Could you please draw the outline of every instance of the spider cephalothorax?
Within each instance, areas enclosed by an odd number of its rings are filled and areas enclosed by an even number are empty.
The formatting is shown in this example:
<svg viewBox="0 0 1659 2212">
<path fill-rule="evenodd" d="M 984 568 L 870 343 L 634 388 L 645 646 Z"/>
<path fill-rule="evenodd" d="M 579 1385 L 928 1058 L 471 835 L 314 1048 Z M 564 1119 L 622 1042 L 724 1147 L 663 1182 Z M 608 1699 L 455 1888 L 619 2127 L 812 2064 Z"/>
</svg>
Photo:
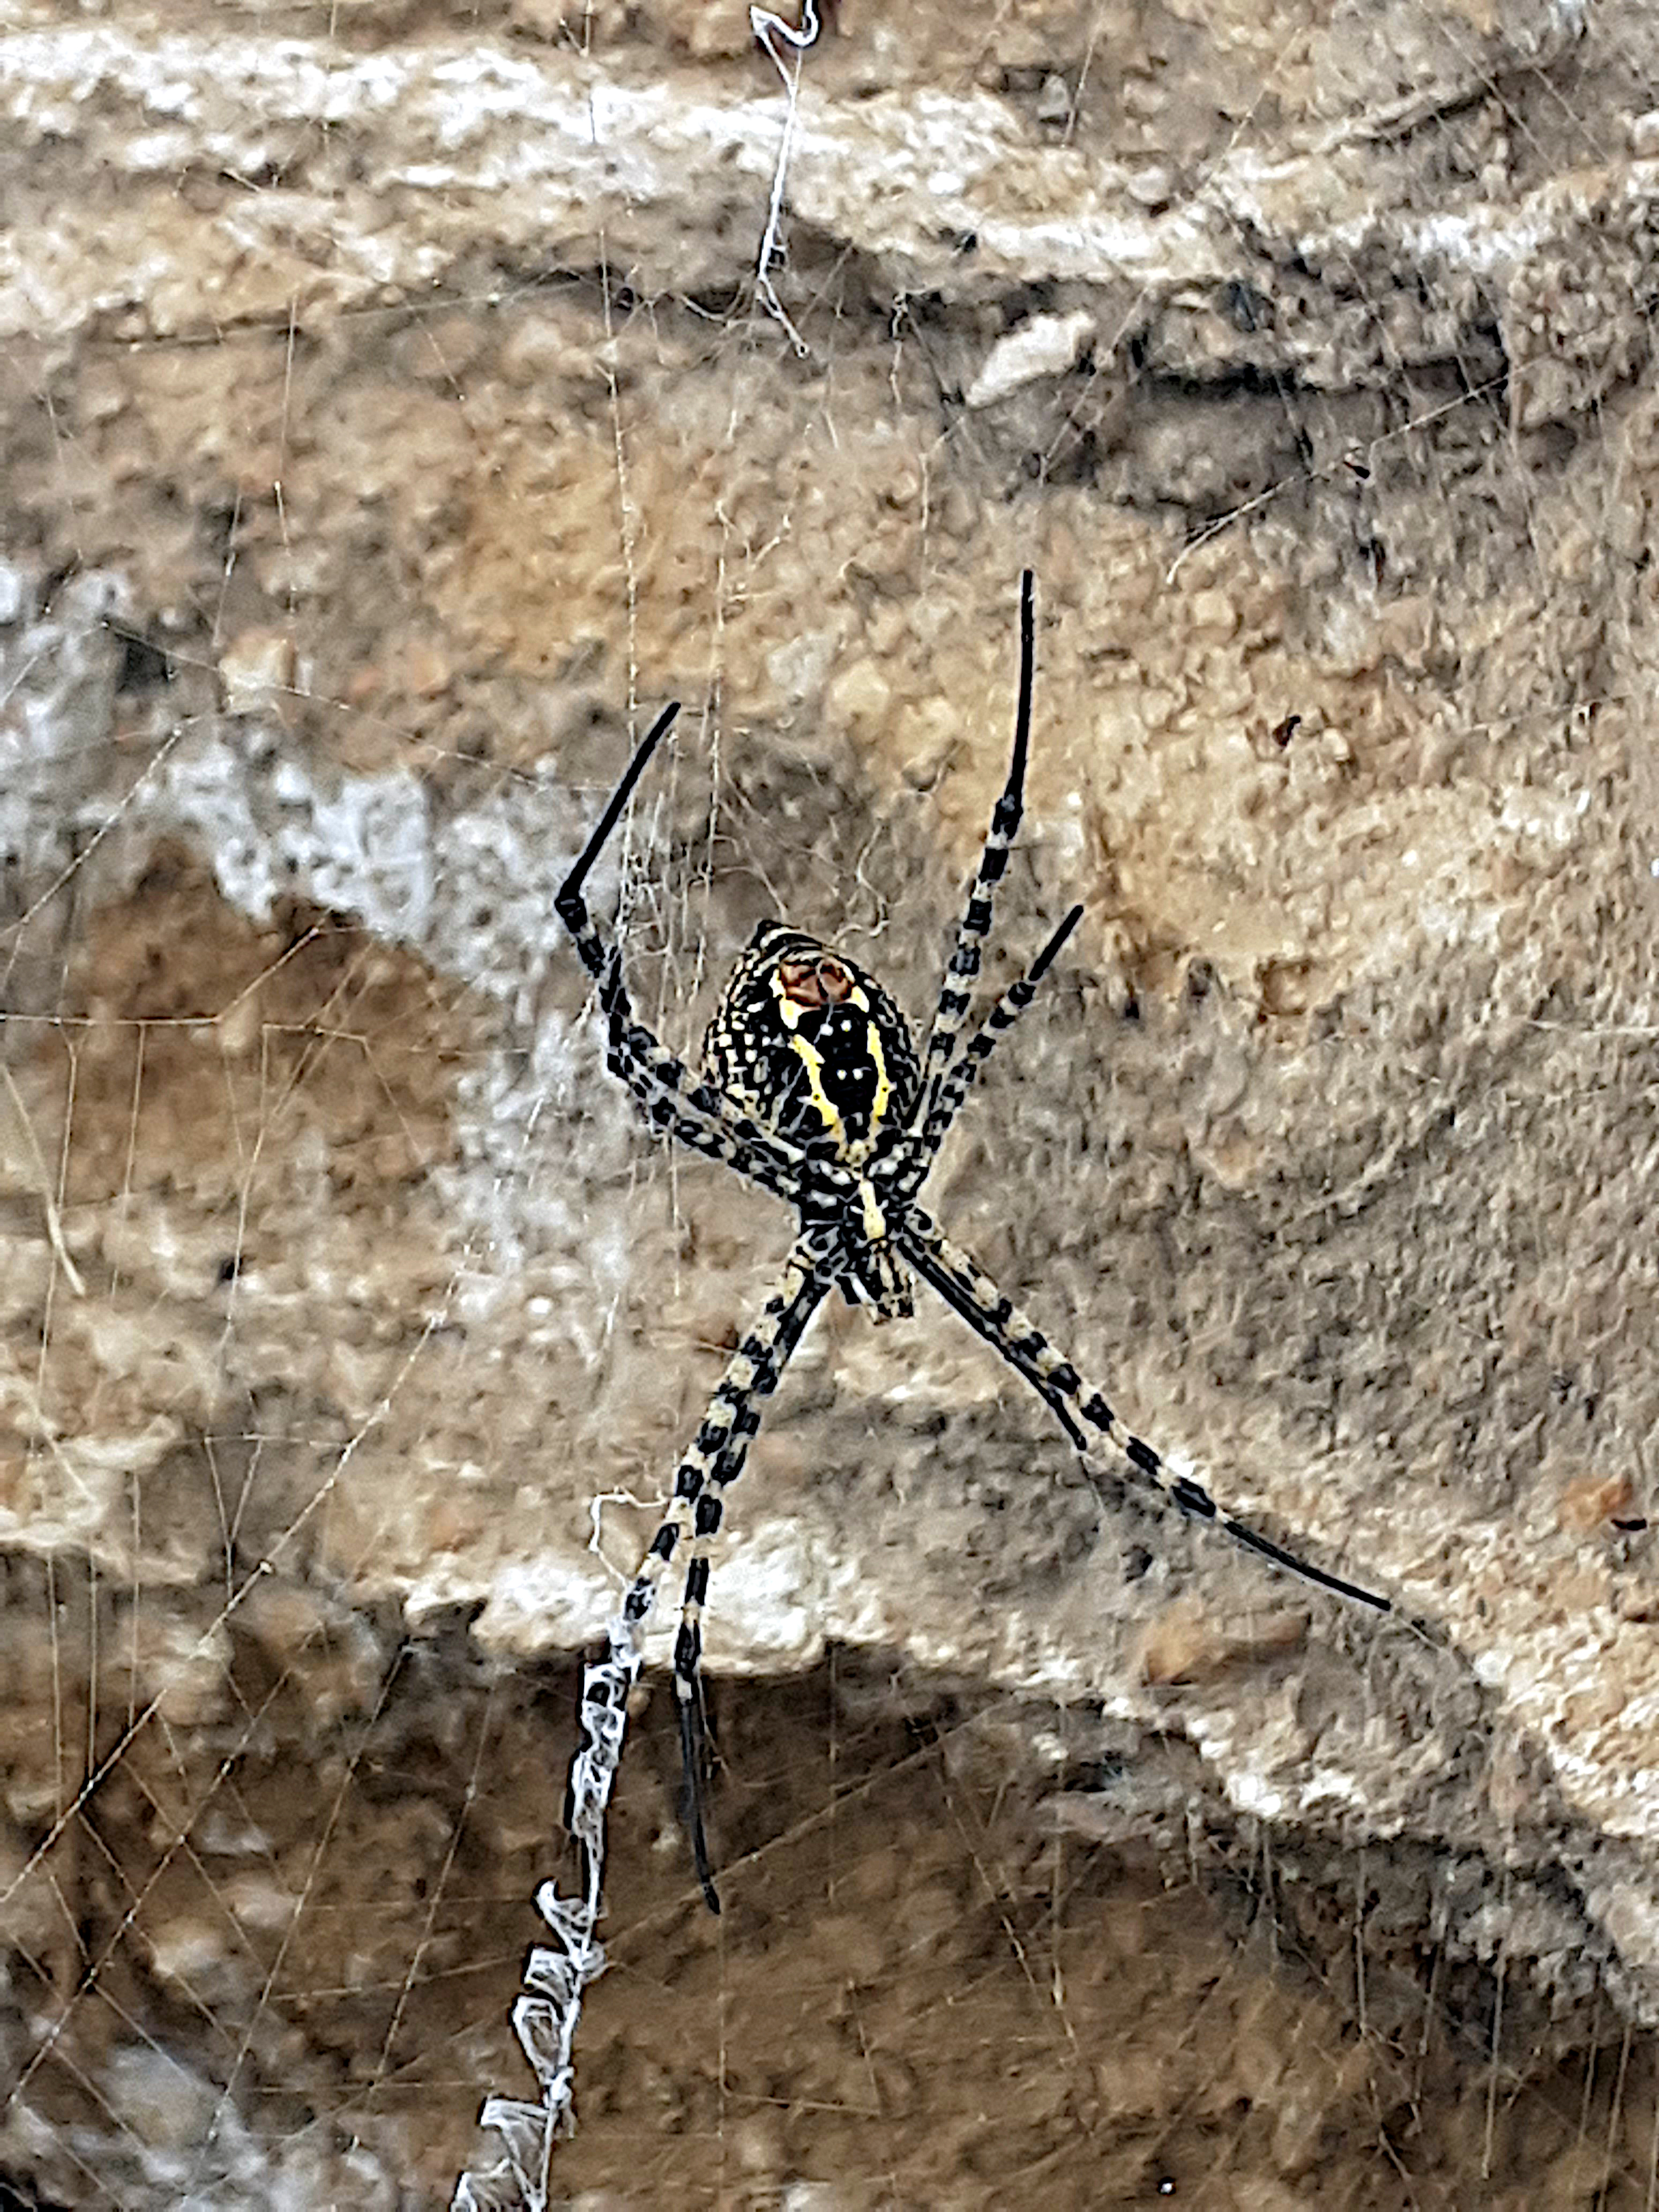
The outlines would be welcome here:
<svg viewBox="0 0 1659 2212">
<path fill-rule="evenodd" d="M 1387 1611 L 1388 1601 L 1310 1565 L 1230 1515 L 1190 1476 L 1176 1474 L 965 1253 L 945 1237 L 916 1200 L 930 1166 L 993 1048 L 1024 1009 L 1083 912 L 1074 906 L 1030 968 L 999 996 L 963 1042 L 999 886 L 1021 815 L 1035 660 L 1032 577 L 1022 578 L 1020 682 L 1013 754 L 943 978 L 925 1053 L 919 1056 L 906 1018 L 880 984 L 846 956 L 776 921 L 761 924 L 732 975 L 705 1040 L 706 1079 L 699 1082 L 633 1014 L 617 946 L 607 945 L 588 913 L 581 888 L 678 708 L 665 709 L 637 750 L 555 902 L 599 993 L 611 1070 L 629 1085 L 653 1127 L 726 1164 L 797 1210 L 801 1231 L 780 1278 L 731 1357 L 677 1474 L 672 1504 L 623 1601 L 623 1627 L 637 1640 L 668 1561 L 683 1546 L 690 1554 L 674 1662 L 693 1852 L 707 1899 L 717 1910 L 702 1825 L 701 1621 L 726 1491 L 741 1471 L 761 1411 L 818 1306 L 833 1288 L 885 1319 L 910 1313 L 913 1278 L 920 1277 L 1036 1392 L 1079 1452 L 1091 1455 L 1097 1438 L 1114 1447 L 1127 1475 L 1268 1559 L 1344 1595 Z"/>
</svg>

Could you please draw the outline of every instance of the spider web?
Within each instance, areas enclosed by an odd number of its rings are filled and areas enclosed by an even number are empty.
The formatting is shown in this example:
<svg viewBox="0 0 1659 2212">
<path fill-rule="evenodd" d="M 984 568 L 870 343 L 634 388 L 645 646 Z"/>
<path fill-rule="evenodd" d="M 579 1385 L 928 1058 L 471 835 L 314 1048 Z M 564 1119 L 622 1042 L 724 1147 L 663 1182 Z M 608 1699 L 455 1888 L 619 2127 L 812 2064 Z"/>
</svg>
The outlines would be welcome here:
<svg viewBox="0 0 1659 2212">
<path fill-rule="evenodd" d="M 750 307 L 781 108 L 741 20 L 523 10 L 473 27 L 498 73 L 457 81 L 483 112 L 526 53 L 577 58 L 596 141 L 625 94 L 686 112 L 748 84 L 726 198 L 599 233 L 570 263 L 427 242 L 443 274 L 327 310 L 295 271 L 354 180 L 335 160 L 343 92 L 428 35 L 338 11 L 306 33 L 328 62 L 238 171 L 179 160 L 144 201 L 248 234 L 221 307 L 115 301 L 60 349 L 48 331 L 9 341 L 15 521 L 4 615 L 8 910 L 0 1156 L 7 1252 L 3 2201 L 46 2205 L 446 2203 L 488 2089 L 528 2093 L 508 2018 L 561 1833 L 579 1662 L 789 1224 L 754 1195 L 653 1146 L 606 1084 L 551 895 L 628 743 L 666 691 L 689 702 L 599 887 L 649 1019 L 694 1042 L 723 962 L 768 911 L 844 939 L 921 1014 L 1004 763 L 1017 574 L 1037 568 L 1046 622 L 1028 833 L 1006 900 L 1006 963 L 1075 895 L 1091 902 L 1077 975 L 1056 979 L 975 1102 L 938 1201 L 1018 1296 L 1206 1468 L 1218 1456 L 1258 1506 L 1449 1624 L 1444 1649 L 1380 1638 L 1121 1499 L 1101 1503 L 1031 1408 L 941 1319 L 878 1333 L 830 1310 L 792 1367 L 715 1572 L 712 1692 L 726 1910 L 702 1913 L 674 1819 L 672 1728 L 659 1696 L 637 1716 L 614 1811 L 603 1980 L 575 2051 L 580 2130 L 556 2157 L 555 2191 L 614 2202 L 1654 2205 L 1659 2084 L 1641 1978 L 1606 1935 L 1644 1896 L 1640 1627 L 1646 1381 L 1627 1321 L 1654 1022 L 1641 749 L 1622 732 L 1644 702 L 1645 264 L 1624 218 L 1589 187 L 1577 290 L 1546 241 L 1528 325 L 1481 290 L 1500 223 L 1594 170 L 1624 120 L 1659 105 L 1639 21 L 1516 9 L 1492 32 L 1421 3 L 1348 30 L 1355 97 L 1324 154 L 1334 211 L 1273 295 L 1241 276 L 1195 293 L 1050 275 L 938 280 L 994 260 L 1024 173 L 972 237 L 971 144 L 937 155 L 938 236 L 886 258 L 832 220 L 845 192 L 809 107 L 794 151 L 802 198 L 770 271 L 805 358 Z M 1279 119 L 1305 112 L 1325 11 L 1229 20 L 942 11 L 902 23 L 843 6 L 802 84 L 879 126 L 868 94 L 983 128 L 987 87 L 1035 147 L 1107 150 L 1148 217 L 1228 207 L 1242 269 L 1270 230 Z M 1401 286 L 1346 163 L 1406 173 L 1425 296 Z M 1555 1684 L 1595 1741 L 1582 1796 L 1560 1802 L 1541 1748 Z M 1327 354 L 1290 331 L 1299 285 L 1342 301 Z M 1522 1648 L 1539 1680 L 1500 1700 L 1469 1656 Z M 1498 213 L 1448 244 L 1448 203 Z"/>
</svg>

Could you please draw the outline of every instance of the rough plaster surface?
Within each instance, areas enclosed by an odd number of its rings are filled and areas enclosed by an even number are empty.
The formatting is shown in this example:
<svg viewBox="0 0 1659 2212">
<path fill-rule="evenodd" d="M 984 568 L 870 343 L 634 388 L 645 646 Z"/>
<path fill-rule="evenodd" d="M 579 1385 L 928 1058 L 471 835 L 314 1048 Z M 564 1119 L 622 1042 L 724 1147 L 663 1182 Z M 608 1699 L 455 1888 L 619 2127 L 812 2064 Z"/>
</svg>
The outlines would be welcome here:
<svg viewBox="0 0 1659 2212">
<path fill-rule="evenodd" d="M 826 1309 L 732 1500 L 708 1646 L 731 1693 L 724 1853 L 798 1676 L 983 1707 L 1036 1753 L 1006 1825 L 1010 1899 L 1039 1890 L 1056 1837 L 1295 1878 L 1352 1901 L 1310 1948 L 1473 1975 L 1468 2010 L 1513 2064 L 1659 2018 L 1659 1645 L 1646 1455 L 1659 782 L 1649 735 L 1659 38 L 1634 5 L 841 8 L 806 63 L 776 277 L 805 353 L 747 305 L 784 107 L 742 10 L 15 11 L 0 36 L 0 1529 L 11 1576 L 3 1923 L 15 1942 L 5 2158 L 64 2202 L 441 2202 L 503 2037 L 568 1715 L 534 1684 L 596 1635 L 787 1218 L 697 1163 L 670 1161 L 607 1079 L 551 894 L 625 756 L 665 696 L 689 703 L 595 903 L 622 905 L 640 1002 L 689 1047 L 758 916 L 780 910 L 875 965 L 922 1017 L 1005 762 L 1018 576 L 1041 580 L 1037 750 L 1005 908 L 1005 978 L 1073 896 L 1087 916 L 1037 1009 L 1004 1047 L 930 1186 L 930 1204 L 1176 1464 L 1338 1570 L 1388 1592 L 1379 1625 L 1130 1498 L 1096 1495 L 1007 1373 L 939 1311 L 884 1329 Z M 734 2149 L 727 2102 L 652 2110 L 713 2199 L 730 2188 L 845 2184 L 825 2140 Z M 894 2193 L 995 2203 L 976 2137 L 920 2124 Z M 720 1958 L 732 2001 L 836 1887 L 803 1870 Z M 501 1984 L 449 2015 L 424 1899 L 457 1885 L 493 1915 L 441 1939 Z M 1393 2061 L 1299 2092 L 1336 2142 L 1388 2114 Z M 1085 2194 L 1103 2129 L 1153 2156 L 1140 2106 L 1071 2112 Z M 1303 2202 L 1314 2154 L 1265 2125 L 1261 2187 Z M 680 1971 L 632 1954 L 689 2002 L 709 1938 L 673 1908 Z M 929 1907 L 866 1844 L 872 1920 Z"/>
</svg>

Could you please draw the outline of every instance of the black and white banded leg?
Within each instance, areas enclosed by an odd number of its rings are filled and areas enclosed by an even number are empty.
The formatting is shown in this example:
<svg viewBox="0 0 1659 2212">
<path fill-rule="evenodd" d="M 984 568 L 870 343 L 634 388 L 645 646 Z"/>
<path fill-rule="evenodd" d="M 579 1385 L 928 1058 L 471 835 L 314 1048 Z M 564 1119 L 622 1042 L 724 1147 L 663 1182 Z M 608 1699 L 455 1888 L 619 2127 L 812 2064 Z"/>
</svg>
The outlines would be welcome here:
<svg viewBox="0 0 1659 2212">
<path fill-rule="evenodd" d="M 1033 1001 L 1042 980 L 1083 915 L 1083 906 L 1074 904 L 1027 971 L 999 996 L 970 1039 L 949 1067 L 928 1104 L 921 1131 L 921 1145 L 910 1190 L 919 1187 L 974 1084 L 998 1042 Z"/>
<path fill-rule="evenodd" d="M 802 1156 L 798 1147 L 738 1112 L 708 1084 L 695 1080 L 681 1060 L 637 1019 L 625 986 L 620 949 L 607 944 L 588 910 L 582 890 L 587 876 L 613 831 L 658 744 L 680 710 L 674 702 L 659 715 L 630 762 L 555 900 L 556 911 L 571 934 L 584 967 L 596 982 L 607 1029 L 607 1066 L 630 1090 L 653 1127 L 678 1138 L 692 1149 L 731 1165 L 789 1203 L 799 1202 Z"/>
<path fill-rule="evenodd" d="M 1188 1516 L 1211 1522 L 1241 1545 L 1312 1583 L 1383 1612 L 1391 1610 L 1389 1601 L 1310 1564 L 1236 1518 L 1190 1477 L 1173 1475 L 1157 1450 L 1127 1429 L 1114 1412 L 1102 1390 L 1085 1378 L 966 1252 L 949 1240 L 914 1202 L 907 1207 L 897 1240 L 910 1265 L 1044 1400 L 1085 1461 L 1092 1453 L 1087 1429 L 1115 1448 L 1139 1479 Z"/>
<path fill-rule="evenodd" d="M 760 1312 L 726 1364 L 690 1449 L 677 1471 L 671 1504 L 623 1599 L 623 1617 L 637 1645 L 669 1561 L 687 1539 L 688 1562 L 672 1668 L 686 1794 L 682 1814 L 690 1834 L 697 1875 L 710 1910 L 720 1911 L 708 1860 L 702 1808 L 705 1741 L 699 1668 L 702 1648 L 701 1620 L 708 1593 L 710 1555 L 722 1521 L 725 1492 L 741 1473 L 749 1443 L 759 1427 L 761 1402 L 775 1389 L 809 1322 L 832 1284 L 804 1243 L 795 1248 Z"/>
<path fill-rule="evenodd" d="M 692 1079 L 689 1070 L 635 1016 L 622 981 L 620 955 L 612 953 L 599 994 L 607 1023 L 606 1067 L 628 1086 L 653 1127 L 705 1156 L 725 1163 L 789 1204 L 799 1205 L 803 1187 L 800 1149 L 739 1113 L 706 1083 Z"/>
<path fill-rule="evenodd" d="M 982 948 L 992 925 L 996 894 L 1022 815 L 1024 785 L 1030 729 L 1034 673 L 1034 577 L 1028 569 L 1022 574 L 1020 598 L 1020 671 L 1013 753 L 1005 788 L 996 804 L 978 868 L 957 930 L 954 948 L 944 976 L 924 1062 L 924 1097 L 929 1106 L 939 1091 L 970 1007 L 973 988 L 980 972 Z"/>
</svg>

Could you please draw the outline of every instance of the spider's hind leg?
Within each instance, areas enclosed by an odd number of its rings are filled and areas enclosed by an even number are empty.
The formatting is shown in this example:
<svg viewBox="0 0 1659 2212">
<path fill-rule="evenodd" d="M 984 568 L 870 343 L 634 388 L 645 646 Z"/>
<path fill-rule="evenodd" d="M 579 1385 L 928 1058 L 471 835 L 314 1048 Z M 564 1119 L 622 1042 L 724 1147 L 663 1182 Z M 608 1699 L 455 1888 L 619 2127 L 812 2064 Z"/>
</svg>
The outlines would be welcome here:
<svg viewBox="0 0 1659 2212">
<path fill-rule="evenodd" d="M 690 1675 L 683 1674 L 678 1649 L 675 1664 L 676 1705 L 681 1750 L 682 1783 L 678 1814 L 690 1845 L 694 1869 L 708 1908 L 716 1915 L 721 1911 L 708 1854 L 702 1810 L 704 1790 L 713 1771 L 712 1732 L 708 1716 L 704 1681 L 692 1658 Z"/>
<path fill-rule="evenodd" d="M 722 1522 L 724 1492 L 742 1471 L 749 1443 L 760 1425 L 760 1405 L 775 1388 L 830 1284 L 805 1245 L 798 1245 L 757 1319 L 728 1360 L 693 1443 L 677 1471 L 672 1503 L 623 1599 L 623 1620 L 636 1644 L 652 1609 L 661 1578 L 682 1538 L 689 1538 L 690 1555 L 673 1660 L 673 1676 L 684 1771 L 683 1816 L 690 1840 L 697 1876 L 711 1911 L 720 1910 L 708 1861 L 702 1812 L 707 1737 L 699 1671 L 702 1649 L 701 1620 L 707 1597 L 712 1548 Z"/>
<path fill-rule="evenodd" d="M 1126 1428 L 1099 1389 L 1081 1376 L 967 1253 L 950 1242 L 915 1204 L 908 1207 L 901 1242 L 908 1261 L 925 1281 L 1041 1395 L 1086 1462 L 1090 1451 L 1085 1426 L 1118 1449 L 1140 1481 L 1158 1490 L 1183 1514 L 1212 1522 L 1236 1542 L 1310 1583 L 1383 1613 L 1393 1609 L 1389 1600 L 1315 1565 L 1233 1516 L 1191 1477 L 1176 1475 L 1155 1449 Z"/>
</svg>

